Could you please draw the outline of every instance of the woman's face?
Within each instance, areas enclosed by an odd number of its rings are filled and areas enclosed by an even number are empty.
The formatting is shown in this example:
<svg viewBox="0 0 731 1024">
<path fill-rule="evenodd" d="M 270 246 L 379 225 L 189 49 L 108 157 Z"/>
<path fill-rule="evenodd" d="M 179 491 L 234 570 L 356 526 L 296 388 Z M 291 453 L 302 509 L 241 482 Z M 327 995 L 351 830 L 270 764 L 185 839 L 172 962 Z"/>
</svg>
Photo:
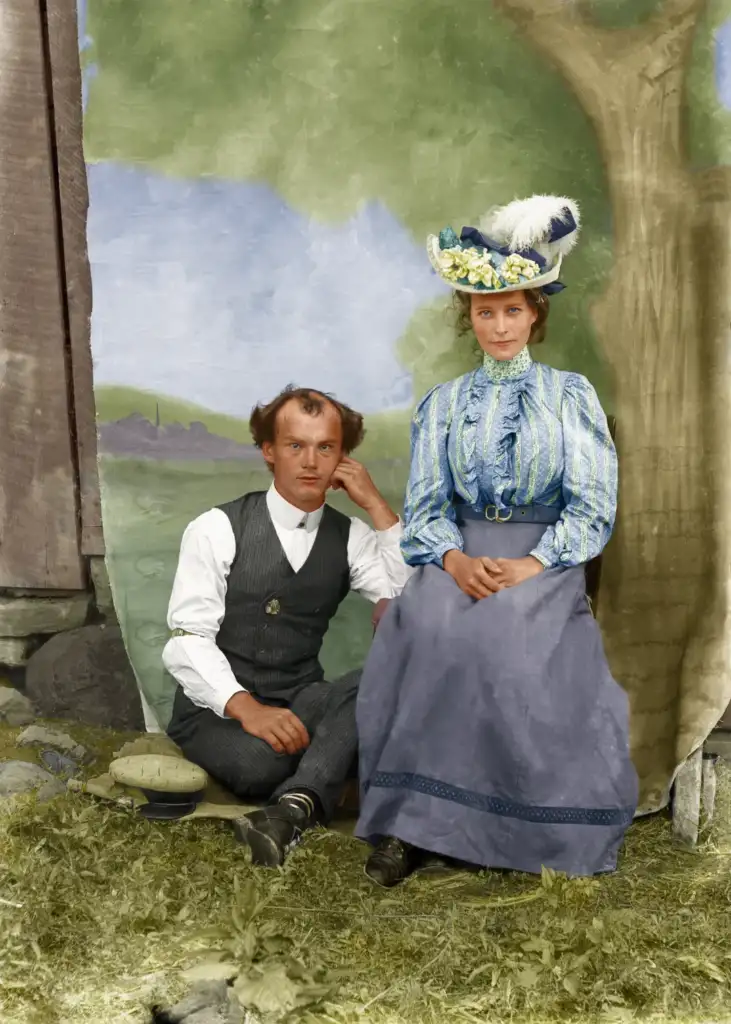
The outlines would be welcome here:
<svg viewBox="0 0 731 1024">
<path fill-rule="evenodd" d="M 532 326 L 537 318 L 537 311 L 531 307 L 522 291 L 481 295 L 471 294 L 471 320 L 474 332 L 482 350 L 498 360 L 511 360 L 528 344 Z"/>
</svg>

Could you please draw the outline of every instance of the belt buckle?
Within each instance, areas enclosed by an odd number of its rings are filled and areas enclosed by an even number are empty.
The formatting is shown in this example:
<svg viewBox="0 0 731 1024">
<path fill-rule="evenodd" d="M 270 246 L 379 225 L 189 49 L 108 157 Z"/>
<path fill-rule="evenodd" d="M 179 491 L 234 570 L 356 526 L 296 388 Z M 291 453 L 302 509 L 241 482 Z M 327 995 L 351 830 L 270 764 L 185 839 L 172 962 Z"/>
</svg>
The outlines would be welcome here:
<svg viewBox="0 0 731 1024">
<path fill-rule="evenodd" d="M 490 522 L 503 523 L 507 522 L 512 518 L 513 510 L 509 508 L 507 516 L 503 517 L 500 516 L 500 511 L 496 505 L 492 504 L 487 506 L 484 513 L 486 520 Z M 491 510 L 494 510 L 494 515 L 490 514 Z"/>
</svg>

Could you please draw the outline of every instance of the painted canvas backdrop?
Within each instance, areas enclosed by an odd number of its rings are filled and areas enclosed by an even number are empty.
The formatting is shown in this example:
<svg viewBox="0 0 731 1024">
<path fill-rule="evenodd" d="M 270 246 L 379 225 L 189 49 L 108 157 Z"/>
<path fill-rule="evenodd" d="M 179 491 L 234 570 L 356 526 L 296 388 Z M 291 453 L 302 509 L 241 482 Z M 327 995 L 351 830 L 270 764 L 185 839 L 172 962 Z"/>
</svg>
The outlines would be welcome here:
<svg viewBox="0 0 731 1024">
<path fill-rule="evenodd" d="M 334 4 L 328 0 L 210 0 L 204 10 L 192 0 L 79 0 L 79 34 L 84 72 L 85 142 L 91 200 L 88 234 L 94 286 L 92 332 L 105 532 L 110 575 L 120 621 L 142 691 L 163 726 L 169 717 L 173 687 L 161 668 L 166 608 L 181 534 L 189 519 L 215 504 L 269 481 L 249 438 L 247 418 L 252 406 L 291 382 L 327 390 L 367 413 L 368 438 L 360 453 L 388 500 L 400 507 L 407 472 L 409 410 L 426 389 L 475 365 L 471 343 L 456 340 L 445 291 L 429 269 L 422 245 L 428 230 L 474 222 L 490 205 L 535 192 L 567 193 L 579 200 L 585 221 L 581 245 L 565 269 L 568 290 L 555 300 L 541 360 L 588 375 L 609 412 L 635 407 L 626 327 L 614 339 L 593 311 L 611 286 L 618 206 L 612 161 L 596 110 L 559 57 L 575 32 L 574 58 L 590 52 L 580 18 L 620 49 L 654 17 L 690 20 L 696 51 L 682 55 L 683 84 L 689 68 L 692 145 L 684 142 L 684 158 L 706 165 L 724 162 L 729 141 L 727 36 L 721 4 L 706 6 L 698 0 L 596 0 L 583 6 L 551 0 L 473 0 L 455 7 L 436 0 L 397 0 Z M 330 676 L 361 663 L 368 647 L 370 610 L 351 595 L 328 634 L 324 662 Z M 673 725 L 664 724 L 669 738 L 652 786 L 657 804 L 678 756 Z M 626 613 L 619 556 L 608 596 Z M 653 347 L 653 326 L 635 322 L 638 346 Z M 557 28 L 565 30 L 554 57 L 549 43 Z M 658 757 L 645 751 L 646 773 L 652 774 Z M 718 682 L 710 683 L 711 703 L 721 701 Z M 606 81 L 605 108 L 618 102 Z M 625 365 L 618 366 L 611 349 L 625 351 Z M 668 703 L 657 682 L 657 705 Z"/>
</svg>

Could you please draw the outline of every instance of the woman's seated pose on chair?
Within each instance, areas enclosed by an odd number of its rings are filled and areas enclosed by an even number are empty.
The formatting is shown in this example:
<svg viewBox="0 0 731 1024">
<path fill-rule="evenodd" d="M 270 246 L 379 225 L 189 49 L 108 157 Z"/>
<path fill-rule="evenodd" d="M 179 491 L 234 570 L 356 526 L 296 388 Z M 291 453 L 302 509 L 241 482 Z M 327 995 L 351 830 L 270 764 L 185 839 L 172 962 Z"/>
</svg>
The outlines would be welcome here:
<svg viewBox="0 0 731 1024">
<path fill-rule="evenodd" d="M 545 336 L 550 294 L 558 291 L 562 257 L 572 248 L 578 228 L 579 210 L 571 200 L 536 195 L 493 212 L 481 230 L 464 228 L 459 238 L 450 227 L 427 241 L 433 267 L 453 289 L 461 323 L 474 332 L 484 357 L 478 369 L 430 391 L 417 407 L 412 428 L 412 450 L 402 551 L 417 572 L 383 616 L 361 681 L 357 706 L 362 808 L 356 834 L 376 846 L 365 868 L 372 879 L 388 887 L 406 878 L 426 852 L 487 867 L 539 872 L 543 866 L 578 876 L 613 871 L 639 795 L 629 751 L 627 697 L 608 669 L 600 633 L 586 598 L 585 565 L 607 545 L 616 518 L 617 456 L 596 391 L 585 377 L 532 361 L 531 348 Z"/>
</svg>

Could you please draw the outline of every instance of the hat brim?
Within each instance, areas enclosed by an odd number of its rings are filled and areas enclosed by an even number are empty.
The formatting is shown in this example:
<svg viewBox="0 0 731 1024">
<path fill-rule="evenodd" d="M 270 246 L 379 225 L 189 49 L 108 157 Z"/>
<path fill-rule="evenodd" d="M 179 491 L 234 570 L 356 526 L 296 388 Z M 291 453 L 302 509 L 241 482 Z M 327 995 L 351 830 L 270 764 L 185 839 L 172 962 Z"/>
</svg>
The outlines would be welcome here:
<svg viewBox="0 0 731 1024">
<path fill-rule="evenodd" d="M 191 814 L 202 800 L 204 796 L 205 790 L 182 792 L 171 792 L 143 789 L 142 793 L 149 803 L 142 805 L 139 809 L 139 815 L 152 820 L 175 820 Z"/>
<path fill-rule="evenodd" d="M 556 282 L 560 274 L 562 257 L 558 257 L 557 261 L 548 271 L 528 281 L 522 282 L 516 285 L 507 285 L 497 288 L 479 287 L 454 282 L 445 277 L 439 263 L 439 253 L 441 252 L 438 235 L 429 235 L 427 241 L 427 251 L 431 264 L 441 279 L 453 290 L 480 295 L 505 293 L 528 290 L 538 290 L 545 286 Z"/>
<path fill-rule="evenodd" d="M 204 797 L 205 791 L 205 787 L 201 789 L 184 791 L 154 790 L 142 788 L 141 791 L 145 798 L 151 803 L 160 803 L 172 805 L 177 804 L 200 803 Z"/>
<path fill-rule="evenodd" d="M 143 817 L 149 820 L 163 820 L 167 821 L 178 820 L 191 814 L 195 811 L 197 804 L 193 802 L 187 803 L 150 803 L 143 805 L 138 808 L 138 814 Z"/>
</svg>

